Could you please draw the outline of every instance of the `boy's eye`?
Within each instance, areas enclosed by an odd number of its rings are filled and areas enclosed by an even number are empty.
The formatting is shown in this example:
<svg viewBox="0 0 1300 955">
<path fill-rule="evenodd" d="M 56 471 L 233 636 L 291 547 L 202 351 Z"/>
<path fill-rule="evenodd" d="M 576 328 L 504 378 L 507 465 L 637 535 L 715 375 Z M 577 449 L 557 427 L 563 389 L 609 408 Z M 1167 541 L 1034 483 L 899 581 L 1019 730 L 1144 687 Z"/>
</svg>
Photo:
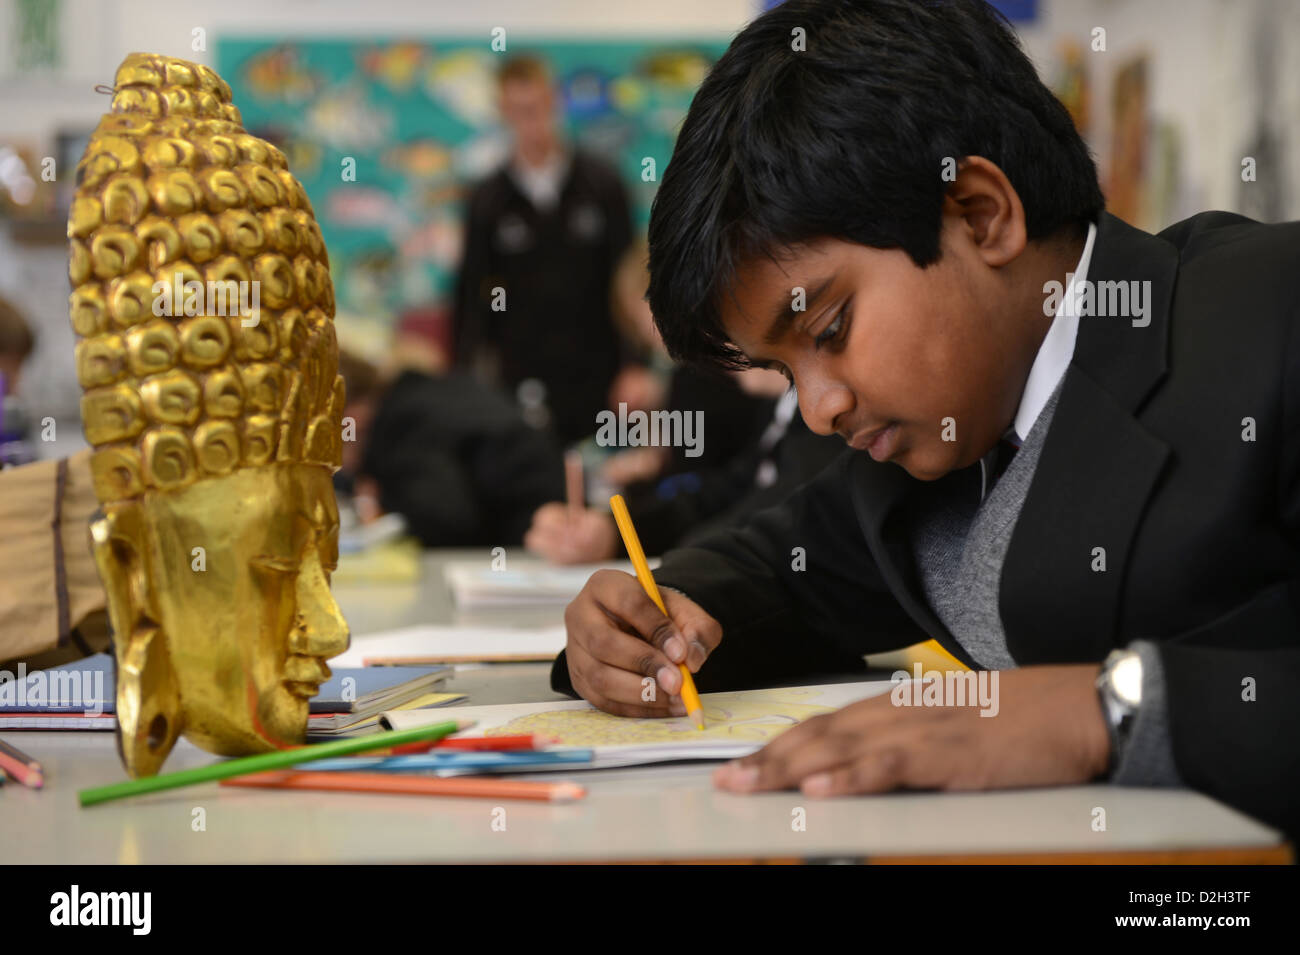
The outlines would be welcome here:
<svg viewBox="0 0 1300 955">
<path fill-rule="evenodd" d="M 847 321 L 846 316 L 848 305 L 846 303 L 822 332 L 815 337 L 815 347 L 820 349 L 825 344 L 839 337 Z"/>
</svg>

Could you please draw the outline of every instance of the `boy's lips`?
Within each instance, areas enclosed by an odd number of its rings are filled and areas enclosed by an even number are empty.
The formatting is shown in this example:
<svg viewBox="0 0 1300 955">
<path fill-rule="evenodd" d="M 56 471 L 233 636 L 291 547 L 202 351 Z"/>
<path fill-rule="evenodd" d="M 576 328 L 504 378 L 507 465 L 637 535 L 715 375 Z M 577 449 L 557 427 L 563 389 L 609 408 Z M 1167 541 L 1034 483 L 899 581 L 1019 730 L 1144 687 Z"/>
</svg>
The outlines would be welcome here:
<svg viewBox="0 0 1300 955">
<path fill-rule="evenodd" d="M 856 450 L 868 452 L 875 461 L 886 461 L 893 453 L 897 444 L 898 430 L 897 422 L 874 429 L 858 431 L 848 442 L 850 446 Z"/>
</svg>

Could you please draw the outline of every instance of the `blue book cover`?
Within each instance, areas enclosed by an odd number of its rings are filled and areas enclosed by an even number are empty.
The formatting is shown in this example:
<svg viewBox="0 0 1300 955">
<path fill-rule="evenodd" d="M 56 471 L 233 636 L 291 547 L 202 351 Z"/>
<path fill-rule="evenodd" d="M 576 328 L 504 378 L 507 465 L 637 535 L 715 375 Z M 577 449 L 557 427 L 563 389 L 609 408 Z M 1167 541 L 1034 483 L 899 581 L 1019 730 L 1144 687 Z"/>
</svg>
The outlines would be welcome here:
<svg viewBox="0 0 1300 955">
<path fill-rule="evenodd" d="M 356 756 L 312 761 L 300 764 L 296 768 L 315 771 L 346 771 L 423 772 L 448 770 L 504 771 L 564 766 L 593 762 L 594 752 L 591 748 L 561 748 L 552 750 L 468 751 L 447 750 L 416 754 L 381 756 Z"/>
</svg>

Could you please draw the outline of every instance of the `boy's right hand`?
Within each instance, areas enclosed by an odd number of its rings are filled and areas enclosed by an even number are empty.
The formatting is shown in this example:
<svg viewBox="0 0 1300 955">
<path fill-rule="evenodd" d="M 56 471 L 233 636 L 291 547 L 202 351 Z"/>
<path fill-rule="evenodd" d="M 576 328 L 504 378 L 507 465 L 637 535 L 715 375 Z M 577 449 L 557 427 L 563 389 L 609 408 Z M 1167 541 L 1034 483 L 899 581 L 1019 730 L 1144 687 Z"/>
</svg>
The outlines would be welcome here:
<svg viewBox="0 0 1300 955">
<path fill-rule="evenodd" d="M 620 571 L 605 570 L 595 573 L 565 611 L 567 634 L 566 655 L 570 678 L 575 691 L 598 708 L 615 715 L 631 717 L 686 716 L 686 710 L 679 695 L 683 678 L 677 664 L 684 661 L 691 672 L 696 673 L 723 638 L 721 624 L 692 600 L 671 590 L 659 589 L 671 617 L 664 616 L 634 576 Z"/>
</svg>

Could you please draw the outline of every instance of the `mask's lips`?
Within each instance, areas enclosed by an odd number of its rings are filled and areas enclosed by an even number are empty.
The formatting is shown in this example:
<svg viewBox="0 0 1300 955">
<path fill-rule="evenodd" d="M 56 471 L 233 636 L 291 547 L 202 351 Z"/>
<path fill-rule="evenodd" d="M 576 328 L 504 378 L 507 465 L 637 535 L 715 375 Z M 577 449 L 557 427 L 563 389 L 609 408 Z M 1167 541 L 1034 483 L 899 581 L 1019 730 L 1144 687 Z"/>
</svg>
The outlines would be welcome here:
<svg viewBox="0 0 1300 955">
<path fill-rule="evenodd" d="M 289 692 L 304 699 L 309 699 L 317 694 L 321 685 L 328 680 L 331 674 L 329 669 L 320 658 L 305 654 L 291 654 L 286 661 L 286 671 L 292 672 L 301 668 L 291 666 L 295 660 L 311 661 L 321 674 L 320 678 L 306 681 L 285 678 L 282 682 Z"/>
</svg>

